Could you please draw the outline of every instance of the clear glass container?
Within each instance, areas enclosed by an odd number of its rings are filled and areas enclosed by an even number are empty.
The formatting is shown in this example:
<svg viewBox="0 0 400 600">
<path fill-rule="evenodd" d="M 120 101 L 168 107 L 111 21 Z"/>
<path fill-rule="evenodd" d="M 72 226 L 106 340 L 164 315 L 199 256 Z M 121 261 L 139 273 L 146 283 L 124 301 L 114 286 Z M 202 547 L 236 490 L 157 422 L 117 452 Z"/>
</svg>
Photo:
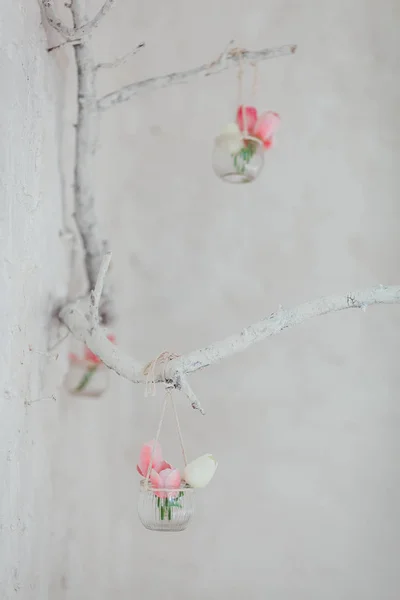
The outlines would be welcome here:
<svg viewBox="0 0 400 600">
<path fill-rule="evenodd" d="M 76 395 L 91 397 L 100 397 L 106 390 L 109 383 L 109 369 L 102 363 L 94 363 L 89 361 L 81 360 L 70 360 L 70 367 L 65 379 L 65 386 L 69 393 Z"/>
<path fill-rule="evenodd" d="M 166 532 L 182 531 L 187 528 L 188 524 L 194 513 L 194 489 L 189 487 L 181 486 L 181 489 L 167 490 L 159 490 L 152 488 L 151 483 L 143 479 L 140 483 L 140 490 L 138 504 L 138 512 L 140 520 L 145 528 L 154 531 L 168 531 Z"/>
<path fill-rule="evenodd" d="M 240 144 L 230 142 L 226 143 L 224 136 L 218 136 L 215 141 L 212 162 L 214 171 L 218 177 L 224 181 L 231 183 L 248 183 L 254 181 L 262 170 L 264 163 L 264 149 L 262 141 L 257 138 L 249 136 L 242 136 Z"/>
</svg>

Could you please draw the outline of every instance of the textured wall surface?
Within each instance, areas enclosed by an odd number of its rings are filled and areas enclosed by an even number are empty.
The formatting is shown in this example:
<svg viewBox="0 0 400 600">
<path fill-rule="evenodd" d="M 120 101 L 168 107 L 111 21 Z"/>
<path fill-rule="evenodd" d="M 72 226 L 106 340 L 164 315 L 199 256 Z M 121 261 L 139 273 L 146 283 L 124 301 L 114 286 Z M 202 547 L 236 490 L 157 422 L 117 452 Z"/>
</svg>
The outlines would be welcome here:
<svg viewBox="0 0 400 600">
<path fill-rule="evenodd" d="M 251 185 L 234 187 L 220 182 L 212 172 L 210 158 L 213 137 L 234 114 L 237 95 L 235 71 L 141 96 L 102 115 L 96 171 L 100 222 L 111 241 L 114 257 L 112 276 L 120 318 L 115 330 L 120 345 L 142 359 L 151 359 L 164 349 L 181 353 L 220 338 L 275 310 L 279 304 L 288 307 L 317 296 L 378 284 L 399 282 L 399 226 L 400 86 L 397 74 L 400 7 L 396 0 L 313 1 L 273 0 L 230 1 L 193 3 L 120 0 L 92 40 L 99 60 L 110 60 L 145 40 L 146 48 L 120 68 L 100 74 L 99 87 L 104 93 L 130 81 L 191 67 L 216 58 L 231 38 L 249 49 L 298 42 L 297 55 L 258 65 L 257 106 L 279 111 L 283 121 L 276 148 L 267 157 L 263 175 Z M 144 401 L 143 390 L 111 375 L 109 391 L 98 401 L 63 396 L 57 403 L 38 404 L 25 415 L 22 403 L 16 413 L 6 396 L 2 399 L 8 425 L 0 419 L 1 448 L 17 448 L 23 434 L 22 451 L 37 453 L 32 462 L 12 463 L 0 457 L 3 521 L 16 525 L 25 513 L 32 537 L 8 534 L 1 558 L 2 583 L 10 593 L 12 569 L 20 561 L 21 598 L 47 598 L 46 592 L 28 591 L 33 572 L 41 582 L 49 581 L 51 600 L 159 598 L 166 600 L 260 599 L 287 600 L 397 600 L 399 596 L 399 425 L 399 307 L 392 306 L 326 316 L 283 333 L 222 364 L 194 376 L 191 381 L 208 414 L 202 418 L 179 399 L 182 425 L 189 457 L 212 451 L 221 463 L 212 485 L 197 495 L 197 514 L 188 531 L 176 535 L 146 532 L 136 517 L 138 478 L 135 467 L 140 444 L 155 435 L 162 396 Z M 20 190 L 13 206 L 17 266 L 3 265 L 3 278 L 33 261 L 40 268 L 10 284 L 10 317 L 4 325 L 40 328 L 40 319 L 29 317 L 23 290 L 43 319 L 50 274 L 43 268 L 44 247 L 55 244 L 59 218 L 48 194 L 59 194 L 58 182 L 48 175 L 43 184 L 47 187 L 33 228 L 17 167 L 8 165 L 6 182 Z M 33 186 L 40 184 L 27 141 L 41 132 L 51 136 L 46 151 L 54 144 L 54 107 L 43 116 L 46 99 L 39 78 L 46 79 L 46 61 L 36 6 L 30 7 L 31 19 L 7 8 L 16 24 L 3 30 L 18 47 L 20 81 L 6 104 L 11 116 L 1 122 L 16 134 L 25 122 L 13 112 L 17 90 L 34 108 L 23 107 L 30 133 L 18 133 L 20 167 Z M 69 59 L 67 104 L 63 117 L 66 157 L 71 153 L 74 74 L 69 48 L 50 58 L 58 77 Z M 22 377 L 37 377 L 38 355 L 33 369 L 18 365 L 21 348 L 31 342 L 23 332 L 2 357 L 6 376 L 16 378 L 13 389 L 18 395 Z M 171 460 L 179 461 L 178 443 L 169 417 L 161 439 Z M 17 78 L 4 54 L 0 66 Z M 252 101 L 250 72 L 246 101 Z M 22 78 L 27 67 L 32 87 Z"/>
<path fill-rule="evenodd" d="M 52 509 L 51 448 L 58 426 L 58 408 L 53 400 L 36 401 L 54 394 L 58 397 L 57 383 L 64 360 L 46 356 L 51 326 L 51 314 L 56 303 L 65 295 L 67 278 L 65 247 L 59 234 L 63 227 L 59 164 L 61 92 L 61 65 L 57 67 L 46 53 L 47 41 L 41 22 L 38 6 L 35 2 L 6 2 L 0 7 L 0 76 L 1 80 L 0 109 L 0 336 L 1 343 L 0 364 L 0 598 L 6 600 L 17 597 L 29 599 L 46 599 L 51 570 L 51 513 Z"/>
</svg>

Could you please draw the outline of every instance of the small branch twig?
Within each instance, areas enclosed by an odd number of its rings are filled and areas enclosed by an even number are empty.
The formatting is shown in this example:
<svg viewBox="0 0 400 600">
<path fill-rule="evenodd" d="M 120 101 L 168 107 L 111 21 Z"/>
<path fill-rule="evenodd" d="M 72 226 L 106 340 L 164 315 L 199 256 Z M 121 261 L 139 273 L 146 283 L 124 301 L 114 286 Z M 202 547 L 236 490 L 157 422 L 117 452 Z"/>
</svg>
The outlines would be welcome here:
<svg viewBox="0 0 400 600">
<path fill-rule="evenodd" d="M 103 69 L 108 69 L 115 68 L 123 64 L 131 57 L 137 54 L 141 49 L 145 47 L 145 43 L 142 42 L 132 50 L 124 55 L 116 59 L 115 61 L 111 62 L 100 63 L 96 65 L 96 70 Z"/>
<path fill-rule="evenodd" d="M 179 381 L 180 385 L 180 390 L 185 394 L 189 401 L 193 409 L 199 410 L 202 415 L 205 415 L 205 412 L 201 405 L 199 401 L 189 384 L 186 376 L 181 376 Z"/>
<path fill-rule="evenodd" d="M 82 35 L 86 35 L 85 27 L 87 27 L 89 31 L 94 30 L 92 29 L 97 28 L 101 21 L 107 14 L 116 4 L 116 0 L 105 0 L 103 5 L 95 16 L 87 25 L 83 26 L 78 30 Z"/>
<path fill-rule="evenodd" d="M 314 317 L 351 308 L 358 308 L 364 310 L 369 306 L 376 304 L 400 304 L 400 286 L 377 286 L 377 287 L 340 296 L 331 296 L 318 299 L 288 310 L 280 309 L 275 313 L 248 327 L 237 334 L 198 350 L 172 360 L 156 369 L 154 375 L 154 383 L 167 381 L 185 393 L 193 407 L 202 411 L 201 406 L 187 380 L 187 375 L 216 363 L 236 353 L 243 351 L 250 346 L 282 331 L 300 324 Z M 75 337 L 83 342 L 111 369 L 133 383 L 147 383 L 147 377 L 144 373 L 145 365 L 125 354 L 107 339 L 106 334 L 97 321 L 95 325 L 82 314 L 74 304 L 61 309 L 60 318 Z M 91 307 L 88 314 L 93 314 L 99 304 L 99 295 L 103 286 L 111 256 L 109 254 L 103 259 L 95 289 L 90 298 Z"/>
<path fill-rule="evenodd" d="M 253 62 L 257 62 L 269 59 L 291 55 L 296 51 L 297 45 L 289 45 L 273 48 L 269 48 L 258 51 L 253 51 L 230 49 L 231 42 L 227 48 L 216 61 L 202 65 L 180 73 L 172 73 L 163 76 L 151 78 L 131 84 L 104 96 L 98 100 L 97 106 L 100 111 L 106 110 L 130 99 L 134 96 L 145 91 L 163 88 L 172 85 L 184 83 L 197 76 L 209 76 L 220 72 L 239 62 L 241 56 L 243 61 Z"/>
<path fill-rule="evenodd" d="M 83 24 L 75 30 L 75 37 L 84 37 L 91 33 L 95 28 L 97 28 L 102 20 L 107 14 L 116 4 L 116 0 L 105 0 L 104 4 L 95 16 L 89 21 Z"/>
<path fill-rule="evenodd" d="M 64 24 L 54 11 L 54 0 L 42 0 L 43 11 L 50 25 L 69 42 L 88 36 L 94 29 L 98 27 L 101 21 L 116 3 L 116 0 L 106 0 L 101 8 L 92 20 L 88 20 L 86 18 L 77 25 L 75 24 L 73 28 L 71 28 Z M 72 0 L 70 6 L 73 13 L 77 9 L 77 4 L 76 0 Z"/>
<path fill-rule="evenodd" d="M 49 53 L 66 46 L 69 45 L 73 46 L 81 43 L 81 40 L 79 39 L 75 39 L 77 40 L 67 40 L 61 43 L 51 47 L 47 49 L 47 53 L 48 51 Z"/>
<path fill-rule="evenodd" d="M 52 28 L 63 36 L 68 41 L 74 39 L 75 32 L 73 28 L 71 28 L 64 24 L 55 12 L 54 7 L 54 0 L 42 0 L 42 4 L 43 12 Z"/>
<path fill-rule="evenodd" d="M 91 324 L 92 328 L 93 328 L 99 325 L 99 317 L 101 296 L 102 296 L 104 286 L 104 282 L 110 265 L 112 255 L 110 251 L 105 256 L 101 264 L 96 283 L 95 287 L 93 291 L 91 291 L 90 298 L 91 299 L 89 311 Z"/>
</svg>

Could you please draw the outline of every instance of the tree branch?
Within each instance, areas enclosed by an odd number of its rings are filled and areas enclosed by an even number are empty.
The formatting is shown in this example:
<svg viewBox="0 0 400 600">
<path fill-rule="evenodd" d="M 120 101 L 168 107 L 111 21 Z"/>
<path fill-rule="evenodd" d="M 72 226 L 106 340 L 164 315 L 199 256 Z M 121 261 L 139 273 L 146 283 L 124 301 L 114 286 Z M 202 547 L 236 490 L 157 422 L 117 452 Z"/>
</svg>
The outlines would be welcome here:
<svg viewBox="0 0 400 600">
<path fill-rule="evenodd" d="M 75 210 L 74 215 L 83 246 L 85 266 L 88 282 L 89 290 L 94 290 L 103 256 L 108 248 L 107 241 L 101 238 L 95 209 L 94 184 L 93 176 L 94 170 L 93 164 L 96 148 L 98 125 L 98 113 L 96 103 L 95 66 L 87 40 L 83 39 L 73 47 L 77 69 L 77 80 L 78 104 L 75 143 L 74 180 L 74 198 Z M 114 315 L 114 310 L 109 283 L 103 290 L 100 308 L 101 320 L 105 323 L 110 323 Z M 87 16 L 80 0 L 72 0 L 71 9 L 75 31 L 79 31 L 87 22 Z"/>
<path fill-rule="evenodd" d="M 132 50 L 124 55 L 111 62 L 100 63 L 95 66 L 97 70 L 105 68 L 106 69 L 116 68 L 126 62 L 127 59 L 137 54 L 141 49 L 145 47 L 145 43 L 142 42 Z"/>
<path fill-rule="evenodd" d="M 48 22 L 52 28 L 62 35 L 66 39 L 71 41 L 74 37 L 75 33 L 74 29 L 67 26 L 62 21 L 55 12 L 54 7 L 54 0 L 42 0 L 42 5 L 43 12 Z"/>
<path fill-rule="evenodd" d="M 297 45 L 286 45 L 280 47 L 263 49 L 259 51 L 252 51 L 233 49 L 222 53 L 216 61 L 179 73 L 172 73 L 163 76 L 151 78 L 128 85 L 103 97 L 98 100 L 97 106 L 100 111 L 106 110 L 130 99 L 137 94 L 144 92 L 162 88 L 172 85 L 184 83 L 188 80 L 197 76 L 209 76 L 220 72 L 235 64 L 240 60 L 251 62 L 257 62 L 269 59 L 291 55 L 296 51 Z"/>
<path fill-rule="evenodd" d="M 83 37 L 91 33 L 94 29 L 98 27 L 101 21 L 107 14 L 115 5 L 117 0 L 105 0 L 103 5 L 94 18 L 87 22 L 81 25 L 75 32 L 75 36 L 79 37 Z"/>
<path fill-rule="evenodd" d="M 242 352 L 254 343 L 259 342 L 286 329 L 299 325 L 312 318 L 330 313 L 344 310 L 350 308 L 358 308 L 365 311 L 367 307 L 376 304 L 400 304 L 400 286 L 380 286 L 369 289 L 355 292 L 345 295 L 323 297 L 306 303 L 292 309 L 281 309 L 267 317 L 243 329 L 239 334 L 231 336 L 204 348 L 192 352 L 179 359 L 179 367 L 185 374 L 189 374 L 218 362 L 238 352 Z"/>
<path fill-rule="evenodd" d="M 281 309 L 258 322 L 244 329 L 240 333 L 170 361 L 166 364 L 155 365 L 154 383 L 168 382 L 185 393 L 193 407 L 203 411 L 199 402 L 187 381 L 187 375 L 216 363 L 236 353 L 243 351 L 253 344 L 261 341 L 286 329 L 301 324 L 314 317 L 351 308 L 358 308 L 364 310 L 369 306 L 376 304 L 400 304 L 400 286 L 377 286 L 377 287 L 340 296 L 323 297 L 288 310 Z M 148 377 L 143 373 L 146 365 L 127 355 L 108 340 L 104 331 L 92 316 L 99 301 L 98 297 L 103 285 L 111 255 L 107 254 L 103 260 L 95 290 L 91 295 L 89 301 L 89 318 L 85 317 L 76 305 L 69 305 L 62 309 L 59 316 L 74 336 L 85 344 L 111 369 L 133 383 L 146 383 Z"/>
<path fill-rule="evenodd" d="M 103 5 L 94 18 L 89 21 L 86 16 L 83 20 L 79 20 L 79 25 L 75 20 L 75 26 L 71 28 L 64 24 L 54 11 L 54 0 L 42 0 L 43 11 L 50 25 L 68 41 L 72 41 L 86 37 L 99 25 L 102 19 L 111 9 L 115 4 L 117 0 L 105 0 Z M 80 3 L 75 0 L 71 0 L 71 12 L 77 14 L 80 8 Z"/>
</svg>

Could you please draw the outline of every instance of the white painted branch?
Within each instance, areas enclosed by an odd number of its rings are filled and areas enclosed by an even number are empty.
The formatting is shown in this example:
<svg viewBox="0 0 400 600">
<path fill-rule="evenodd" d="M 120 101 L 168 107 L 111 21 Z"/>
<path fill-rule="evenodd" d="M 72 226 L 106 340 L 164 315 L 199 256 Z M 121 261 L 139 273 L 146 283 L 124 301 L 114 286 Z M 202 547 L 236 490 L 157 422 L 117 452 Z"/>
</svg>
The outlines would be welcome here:
<svg viewBox="0 0 400 600">
<path fill-rule="evenodd" d="M 133 383 L 145 383 L 146 380 L 143 371 L 145 364 L 140 363 L 130 356 L 125 353 L 113 343 L 108 340 L 105 331 L 102 327 L 91 327 L 91 323 L 89 319 L 83 315 L 76 305 L 68 305 L 60 311 L 59 317 L 73 334 L 75 338 L 81 341 L 93 351 L 96 355 L 100 357 L 103 363 L 118 374 Z"/>
<path fill-rule="evenodd" d="M 100 303 L 103 291 L 106 275 L 110 265 L 111 259 L 111 251 L 105 255 L 100 267 L 96 284 L 94 289 L 90 295 L 91 302 L 90 303 L 90 319 L 92 328 L 98 326 L 99 324 Z"/>
<path fill-rule="evenodd" d="M 54 7 L 54 0 L 42 0 L 42 4 L 43 12 L 52 28 L 62 35 L 65 39 L 69 40 L 73 39 L 75 34 L 74 29 L 67 26 L 62 21 L 55 12 Z"/>
<path fill-rule="evenodd" d="M 297 47 L 294 45 L 286 45 L 280 47 L 263 49 L 259 51 L 243 51 L 239 52 L 238 49 L 233 49 L 223 52 L 216 61 L 179 73 L 172 73 L 163 76 L 151 78 L 128 85 L 103 97 L 98 100 L 98 110 L 103 111 L 128 100 L 140 93 L 162 88 L 172 85 L 185 83 L 189 80 L 197 76 L 209 76 L 220 72 L 237 63 L 240 59 L 241 54 L 243 62 L 258 62 L 269 59 L 291 55 L 295 52 Z"/>
<path fill-rule="evenodd" d="M 97 28 L 102 20 L 107 14 L 115 5 L 117 0 L 105 0 L 105 1 L 101 8 L 95 16 L 94 18 L 89 21 L 83 23 L 77 28 L 75 32 L 75 36 L 82 38 L 86 36 L 91 33 L 93 29 Z"/>
<path fill-rule="evenodd" d="M 117 0 L 106 0 L 94 18 L 89 21 L 86 15 L 84 19 L 79 19 L 79 25 L 76 25 L 72 28 L 65 25 L 55 12 L 54 7 L 54 0 L 42 0 L 43 11 L 50 25 L 68 41 L 79 40 L 87 36 L 96 28 L 97 28 L 103 18 L 111 9 L 115 4 Z M 71 11 L 77 15 L 82 5 L 80 1 L 72 0 L 71 3 Z"/>
<path fill-rule="evenodd" d="M 166 364 L 156 365 L 153 381 L 172 383 L 177 389 L 181 389 L 189 399 L 193 407 L 203 411 L 198 400 L 187 382 L 187 375 L 211 365 L 238 352 L 243 351 L 253 344 L 317 316 L 352 308 L 358 308 L 364 310 L 369 306 L 376 304 L 400 304 L 400 286 L 377 286 L 377 287 L 340 296 L 323 297 L 288 310 L 281 309 L 258 322 L 244 329 L 240 333 L 170 361 Z M 134 383 L 146 383 L 144 372 L 146 365 L 141 363 L 125 354 L 107 339 L 105 332 L 101 327 L 92 325 L 92 319 L 84 316 L 75 305 L 69 305 L 60 311 L 60 318 L 75 337 L 83 342 L 113 371 Z M 97 303 L 97 295 L 103 284 L 110 258 L 109 254 L 104 260 L 96 287 L 97 291 L 91 295 L 89 316 Z"/>
<path fill-rule="evenodd" d="M 93 174 L 94 170 L 93 160 L 95 155 L 98 124 L 98 113 L 96 103 L 95 74 L 95 66 L 87 39 L 73 46 L 77 68 L 78 106 L 75 145 L 74 180 L 75 219 L 83 243 L 85 264 L 88 281 L 89 289 L 94 290 L 103 256 L 107 249 L 107 242 L 101 238 L 95 209 L 94 184 Z M 106 324 L 112 320 L 114 312 L 109 285 L 105 286 L 103 293 L 100 309 L 102 321 Z M 79 30 L 88 20 L 81 0 L 72 0 L 71 8 L 75 30 Z"/>
<path fill-rule="evenodd" d="M 199 410 L 202 415 L 206 414 L 202 407 L 197 397 L 190 386 L 186 377 L 186 376 L 182 375 L 176 383 L 176 387 L 184 393 L 188 399 L 193 409 Z"/>
<path fill-rule="evenodd" d="M 188 374 L 216 363 L 238 352 L 243 351 L 253 344 L 261 341 L 286 329 L 300 324 L 312 318 L 330 313 L 344 310 L 350 308 L 359 308 L 365 311 L 368 306 L 376 304 L 400 304 L 400 286 L 377 286 L 377 287 L 365 290 L 353 292 L 342 296 L 333 296 L 323 297 L 303 304 L 293 309 L 281 309 L 260 321 L 245 328 L 239 334 L 231 336 L 204 348 L 192 352 L 172 362 L 177 362 L 177 366 L 183 373 Z"/>
<path fill-rule="evenodd" d="M 131 57 L 137 54 L 141 49 L 145 47 L 145 43 L 142 42 L 132 50 L 124 55 L 111 62 L 100 63 L 96 65 L 96 69 L 108 69 L 115 68 L 123 64 Z"/>
</svg>

